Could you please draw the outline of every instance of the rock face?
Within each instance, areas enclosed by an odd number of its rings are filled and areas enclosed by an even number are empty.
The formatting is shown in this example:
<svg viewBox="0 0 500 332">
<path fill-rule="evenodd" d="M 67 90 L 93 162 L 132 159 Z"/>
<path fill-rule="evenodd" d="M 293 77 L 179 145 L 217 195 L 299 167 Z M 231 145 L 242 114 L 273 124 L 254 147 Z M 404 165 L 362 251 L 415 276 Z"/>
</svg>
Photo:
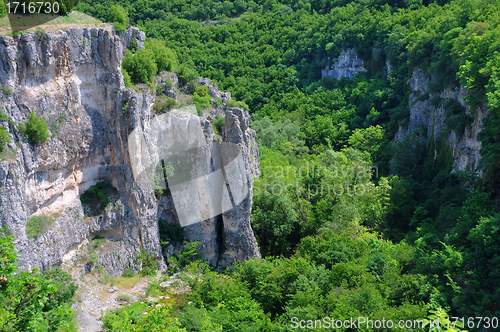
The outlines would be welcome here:
<svg viewBox="0 0 500 332">
<path fill-rule="evenodd" d="M 395 137 L 396 142 L 402 140 L 406 134 L 411 132 L 419 128 L 423 128 L 427 133 L 426 137 L 428 142 L 433 138 L 444 137 L 452 150 L 455 161 L 453 166 L 454 170 L 465 170 L 468 165 L 473 169 L 477 168 L 480 158 L 481 143 L 478 139 L 477 136 L 481 129 L 482 121 L 487 114 L 487 110 L 486 105 L 482 105 L 473 111 L 463 100 L 468 94 L 468 90 L 461 86 L 458 88 L 446 88 L 442 91 L 438 93 L 429 92 L 428 84 L 433 82 L 434 78 L 426 74 L 420 69 L 415 69 L 412 75 L 408 82 L 411 88 L 411 94 L 409 100 L 409 104 L 410 114 L 409 123 L 407 128 L 400 127 L 398 132 Z M 446 116 L 445 102 L 450 100 L 460 104 L 465 112 L 474 117 L 470 126 L 466 126 L 462 135 L 458 135 L 446 125 Z M 432 101 L 441 101 L 440 104 Z"/>
<path fill-rule="evenodd" d="M 352 78 L 357 74 L 361 72 L 366 72 L 366 69 L 364 67 L 364 63 L 362 59 L 358 57 L 354 49 L 349 48 L 347 49 L 343 49 L 341 53 L 338 58 L 334 60 L 333 64 L 329 65 L 324 69 L 322 71 L 322 78 L 326 77 L 340 79 L 343 77 Z"/>
<path fill-rule="evenodd" d="M 143 41 L 136 31 L 127 31 L 121 39 L 111 29 L 95 28 L 80 28 L 39 36 L 29 33 L 15 37 L 0 37 L 0 84 L 5 88 L 0 100 L 0 106 L 12 120 L 9 130 L 11 137 L 10 151 L 16 152 L 0 161 L 0 225 L 8 227 L 15 237 L 15 246 L 19 253 L 18 265 L 23 269 L 37 268 L 42 269 L 63 264 L 74 265 L 82 246 L 87 246 L 95 236 L 107 238 L 106 247 L 91 264 L 102 267 L 113 276 L 120 275 L 125 268 L 139 269 L 137 256 L 142 248 L 157 256 L 160 266 L 164 267 L 159 240 L 158 219 L 162 213 L 162 202 L 156 199 L 151 185 L 145 185 L 134 180 L 129 154 L 128 137 L 136 128 L 145 128 L 152 117 L 151 108 L 156 98 L 148 92 L 138 93 L 133 89 L 125 89 L 120 68 L 125 45 L 133 38 Z M 251 190 L 245 202 L 223 216 L 226 234 L 225 261 L 229 262 L 260 255 L 249 222 L 252 194 Z M 258 175 L 258 154 L 253 138 L 254 132 L 248 128 L 248 112 L 221 106 L 220 111 L 227 117 L 223 138 L 240 146 L 246 162 L 249 185 L 253 184 L 253 175 Z M 88 215 L 79 198 L 84 191 L 99 181 L 110 183 L 118 192 L 110 198 L 110 203 L 100 215 Z M 29 144 L 24 134 L 19 133 L 13 126 L 27 120 L 31 112 L 45 117 L 51 136 L 47 142 L 34 146 Z M 31 217 L 42 214 L 55 220 L 43 234 L 28 239 L 25 228 Z M 201 239 L 205 248 L 210 242 L 219 241 L 212 231 L 214 220 L 205 222 L 208 226 L 199 233 L 185 232 L 188 239 Z M 203 120 L 208 131 L 214 132 L 206 115 Z M 205 258 L 210 261 L 211 255 L 205 250 Z"/>
</svg>

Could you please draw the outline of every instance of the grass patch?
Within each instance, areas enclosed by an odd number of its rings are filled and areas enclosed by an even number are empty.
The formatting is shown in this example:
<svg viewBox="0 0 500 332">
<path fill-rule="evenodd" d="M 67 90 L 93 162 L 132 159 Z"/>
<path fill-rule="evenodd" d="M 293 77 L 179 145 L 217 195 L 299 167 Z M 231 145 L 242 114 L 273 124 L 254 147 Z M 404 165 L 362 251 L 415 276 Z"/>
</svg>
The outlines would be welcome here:
<svg viewBox="0 0 500 332">
<path fill-rule="evenodd" d="M 172 98 L 167 98 L 163 100 L 161 100 L 153 105 L 153 109 L 157 115 L 158 114 L 159 114 L 176 107 L 178 105 L 176 100 Z"/>
<path fill-rule="evenodd" d="M 30 218 L 29 218 L 28 222 L 25 227 L 25 230 L 28 238 L 33 238 L 38 236 L 42 234 L 47 231 L 48 228 L 53 224 L 54 220 L 53 218 L 44 215 L 40 215 L 38 216 L 34 216 Z"/>
<path fill-rule="evenodd" d="M 72 11 L 65 16 L 59 16 L 52 20 L 48 21 L 47 19 L 50 15 L 39 14 L 23 18 L 27 24 L 25 25 L 36 26 L 33 28 L 26 31 L 36 31 L 36 29 L 40 29 L 40 26 L 46 30 L 56 30 L 64 28 L 66 26 L 79 25 L 98 26 L 102 26 L 109 25 L 103 23 L 99 20 L 89 15 L 76 11 Z M 11 31 L 8 16 L 4 16 L 6 17 L 0 18 L 0 33 L 5 34 Z"/>
<path fill-rule="evenodd" d="M 117 296 L 117 300 L 121 301 L 125 301 L 130 302 L 132 299 L 133 298 L 132 295 L 128 294 L 120 294 Z"/>
<path fill-rule="evenodd" d="M 124 278 L 131 278 L 135 276 L 135 272 L 131 269 L 129 268 L 127 268 L 123 271 L 122 276 Z"/>
</svg>

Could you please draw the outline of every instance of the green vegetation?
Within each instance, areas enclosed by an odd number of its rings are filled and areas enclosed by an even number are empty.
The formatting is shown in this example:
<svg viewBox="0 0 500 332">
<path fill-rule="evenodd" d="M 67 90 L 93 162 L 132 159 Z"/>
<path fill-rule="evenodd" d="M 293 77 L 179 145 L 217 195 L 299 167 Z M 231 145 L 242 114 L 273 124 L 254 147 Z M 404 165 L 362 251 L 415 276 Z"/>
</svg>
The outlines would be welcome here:
<svg viewBox="0 0 500 332">
<path fill-rule="evenodd" d="M 107 18 L 109 22 L 113 23 L 117 32 L 121 34 L 125 31 L 129 24 L 129 19 L 126 11 L 122 6 L 118 5 L 114 5 L 109 8 L 109 9 Z"/>
<path fill-rule="evenodd" d="M 135 276 L 135 273 L 132 269 L 128 268 L 127 268 L 123 271 L 122 276 L 122 277 L 127 278 L 131 278 Z"/>
<path fill-rule="evenodd" d="M 25 227 L 25 230 L 28 238 L 31 238 L 36 237 L 46 232 L 51 225 L 53 224 L 54 220 L 54 219 L 48 216 L 42 215 L 37 215 L 39 216 L 34 216 L 30 217 Z"/>
<path fill-rule="evenodd" d="M 158 267 L 155 254 L 144 249 L 141 249 L 140 253 L 136 256 L 139 260 L 142 267 L 140 274 L 143 276 L 152 276 L 156 275 Z"/>
<path fill-rule="evenodd" d="M 98 182 L 85 191 L 80 197 L 82 204 L 89 207 L 90 211 L 89 216 L 93 216 L 98 215 L 111 203 L 110 198 L 111 196 L 116 194 L 117 190 L 110 184 L 105 182 Z"/>
<path fill-rule="evenodd" d="M 225 117 L 220 115 L 218 115 L 211 121 L 216 135 L 222 135 L 223 127 L 225 123 Z"/>
<path fill-rule="evenodd" d="M 176 54 L 170 49 L 166 47 L 164 42 L 159 40 L 151 39 L 145 43 L 146 49 L 138 50 L 134 53 L 130 50 L 126 50 L 126 55 L 122 62 L 122 72 L 124 76 L 126 87 L 130 87 L 131 83 L 135 84 L 142 83 L 152 83 L 154 80 L 154 75 L 163 70 L 172 70 L 177 62 Z"/>
<path fill-rule="evenodd" d="M 18 126 L 18 131 L 26 133 L 27 138 L 30 144 L 35 145 L 45 142 L 49 139 L 50 135 L 48 129 L 45 119 L 45 117 L 37 117 L 32 111 L 27 121 L 23 123 Z"/>
<path fill-rule="evenodd" d="M 0 152 L 3 152 L 5 148 L 5 145 L 11 142 L 10 137 L 7 131 L 4 127 L 0 127 Z"/>
<path fill-rule="evenodd" d="M 153 105 L 153 110 L 158 114 L 174 108 L 178 106 L 178 105 L 177 101 L 173 98 L 167 97 L 169 98 L 161 99 L 158 101 Z"/>
<path fill-rule="evenodd" d="M 76 331 L 73 311 L 70 307 L 76 290 L 76 286 L 70 276 L 64 271 L 57 269 L 50 269 L 41 274 L 36 268 L 29 271 L 18 271 L 16 266 L 17 254 L 14 249 L 13 239 L 8 235 L 7 237 L 0 237 L 0 259 L 2 263 L 0 267 L 0 283 L 2 291 L 0 293 L 0 325 L 3 331 Z"/>
<path fill-rule="evenodd" d="M 173 225 L 162 219 L 160 219 L 158 223 L 159 223 L 160 238 L 160 244 L 163 246 L 168 246 L 169 244 L 182 243 L 184 239 L 184 229 L 180 226 Z"/>
<path fill-rule="evenodd" d="M 446 324 L 450 317 L 499 317 L 500 265 L 498 241 L 500 184 L 500 32 L 500 3 L 489 1 L 459 0 L 443 1 L 281 1 L 159 0 L 153 1 L 81 0 L 77 8 L 102 19 L 128 26 L 127 12 L 131 23 L 140 27 L 148 37 L 145 51 L 131 47 L 122 63 L 126 86 L 143 83 L 151 85 L 160 70 L 174 70 L 178 75 L 182 91 L 191 93 L 199 113 L 212 105 L 206 89 L 196 84 L 198 76 L 210 78 L 239 101 L 226 101 L 227 106 L 249 109 L 260 153 L 261 176 L 255 183 L 251 223 L 264 259 L 244 262 L 223 274 L 211 271 L 197 258 L 197 244 L 186 244 L 185 251 L 170 260 L 170 267 L 187 270 L 194 278 L 186 277 L 193 292 L 177 298 L 174 306 L 148 307 L 138 304 L 111 313 L 104 319 L 107 330 L 140 330 L 155 322 L 170 328 L 203 331 L 209 323 L 222 330 L 289 330 L 291 317 L 315 320 L 325 316 L 343 318 L 360 316 L 390 319 L 437 319 Z M 474 112 L 479 105 L 486 105 L 490 115 L 483 120 L 481 159 L 482 177 L 473 169 L 457 172 L 447 138 L 453 131 L 460 138 L 476 118 Z M 443 108 L 446 117 L 439 133 L 426 127 L 416 128 L 394 142 L 395 133 L 408 128 L 410 107 L 420 102 Z M 321 71 L 346 49 L 354 48 L 367 70 L 350 79 L 322 77 Z M 416 68 L 435 80 L 411 103 L 410 77 Z M 155 274 L 156 263 L 153 254 L 140 252 L 144 275 Z M 461 85 L 469 90 L 464 104 L 441 93 L 446 88 L 453 90 Z M 181 238 L 175 229 L 160 229 L 163 246 Z M 187 171 L 187 165 L 171 164 L 177 175 Z M 157 196 L 164 194 L 162 186 L 154 183 Z M 214 121 L 214 127 L 220 134 L 219 122 Z M 158 104 L 156 110 L 162 112 L 165 105 Z"/>
<path fill-rule="evenodd" d="M 198 114 L 200 117 L 202 115 L 203 111 L 211 106 L 211 98 L 209 94 L 208 93 L 208 88 L 209 87 L 205 86 L 196 85 L 194 89 L 193 98 Z"/>
<path fill-rule="evenodd" d="M 125 301 L 130 302 L 132 299 L 132 295 L 128 294 L 120 294 L 117 296 L 117 300 L 121 301 Z"/>
</svg>

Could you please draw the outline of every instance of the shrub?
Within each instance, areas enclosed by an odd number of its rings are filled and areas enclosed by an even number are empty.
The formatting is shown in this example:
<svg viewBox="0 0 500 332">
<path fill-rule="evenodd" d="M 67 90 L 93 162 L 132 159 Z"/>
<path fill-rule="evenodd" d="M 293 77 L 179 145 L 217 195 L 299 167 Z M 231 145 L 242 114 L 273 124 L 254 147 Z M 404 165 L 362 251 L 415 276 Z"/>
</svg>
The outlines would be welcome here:
<svg viewBox="0 0 500 332">
<path fill-rule="evenodd" d="M 156 275 L 156 271 L 158 268 L 156 261 L 156 257 L 155 257 L 154 253 L 141 249 L 140 254 L 136 256 L 136 257 L 140 259 L 142 265 L 142 269 L 140 273 L 143 276 L 147 276 Z"/>
<path fill-rule="evenodd" d="M 99 257 L 98 257 L 97 253 L 91 253 L 89 258 L 88 263 L 90 265 L 95 265 L 97 262 Z"/>
<path fill-rule="evenodd" d="M 184 232 L 183 227 L 169 224 L 164 220 L 160 218 L 159 222 L 160 242 L 162 246 L 165 246 L 175 242 L 182 243 L 184 236 Z"/>
<path fill-rule="evenodd" d="M 37 216 L 30 217 L 25 227 L 25 230 L 28 238 L 31 238 L 36 237 L 42 234 L 51 226 L 54 221 L 54 219 L 44 215 L 41 215 Z"/>
<path fill-rule="evenodd" d="M 216 134 L 221 135 L 225 122 L 225 118 L 224 116 L 218 115 L 212 120 L 212 124 L 215 132 Z"/>
<path fill-rule="evenodd" d="M 10 143 L 10 137 L 8 133 L 4 127 L 0 127 L 0 152 L 3 152 L 4 149 L 6 144 Z"/>
<path fill-rule="evenodd" d="M 205 97 L 208 96 L 208 87 L 206 86 L 201 85 L 197 85 L 196 84 L 194 93 L 201 97 Z"/>
<path fill-rule="evenodd" d="M 25 131 L 28 139 L 29 143 L 33 145 L 36 145 L 40 143 L 45 142 L 49 139 L 49 133 L 47 125 L 44 117 L 39 117 L 35 116 L 34 112 L 31 112 L 27 122 L 19 126 L 19 131 Z"/>
<path fill-rule="evenodd" d="M 177 73 L 179 81 L 181 84 L 186 85 L 190 82 L 192 82 L 196 79 L 197 75 L 195 71 L 183 64 L 177 69 Z"/>
<path fill-rule="evenodd" d="M 168 98 L 164 100 L 156 103 L 153 105 L 153 109 L 157 114 L 168 109 L 171 109 L 177 107 L 178 104 L 176 100 L 172 98 Z"/>
<path fill-rule="evenodd" d="M 154 76 L 157 72 L 158 68 L 154 58 L 154 55 L 153 51 L 145 49 L 146 50 L 140 50 L 133 54 L 128 49 L 124 58 L 122 64 L 123 69 L 130 75 L 131 80 L 133 84 L 152 82 Z"/>
<path fill-rule="evenodd" d="M 13 92 L 11 88 L 7 87 L 3 86 L 5 87 L 1 87 L 0 90 L 1 91 L 5 94 L 9 96 L 13 94 Z"/>
<path fill-rule="evenodd" d="M 129 25 L 129 21 L 128 16 L 126 11 L 122 6 L 118 5 L 114 5 L 109 8 L 108 15 L 108 22 L 112 22 L 115 27 L 118 33 L 123 33 Z"/>
<path fill-rule="evenodd" d="M 62 305 L 66 304 L 71 304 L 74 296 L 77 289 L 78 288 L 70 274 L 59 268 L 51 268 L 44 271 L 42 275 L 43 275 L 44 279 L 49 280 L 57 287 L 57 291 L 52 296 L 47 299 L 46 306 L 48 308 L 55 308 Z"/>
<path fill-rule="evenodd" d="M 130 278 L 134 277 L 135 273 L 131 268 L 127 268 L 123 271 L 122 276 L 122 277 L 126 278 Z"/>
<path fill-rule="evenodd" d="M 98 182 L 85 191 L 80 197 L 81 203 L 90 207 L 95 216 L 107 207 L 110 202 L 109 196 L 117 193 L 116 189 L 112 185 L 105 182 Z"/>
<path fill-rule="evenodd" d="M 166 70 L 170 72 L 177 63 L 177 57 L 174 51 L 166 47 L 164 42 L 156 39 L 148 39 L 145 43 L 145 48 L 152 51 L 158 70 L 159 71 Z"/>
<path fill-rule="evenodd" d="M 211 97 L 209 96 L 202 97 L 198 95 L 196 93 L 193 95 L 193 99 L 199 116 L 201 116 L 203 111 L 204 110 L 210 107 L 211 103 Z"/>
<path fill-rule="evenodd" d="M 121 71 L 123 75 L 124 79 L 124 84 L 126 88 L 129 88 L 133 86 L 132 83 L 131 78 L 127 71 L 123 68 L 121 68 Z"/>
<path fill-rule="evenodd" d="M 227 100 L 226 103 L 227 106 L 232 107 L 242 108 L 248 111 L 249 109 L 248 105 L 244 102 L 243 101 Z"/>
<path fill-rule="evenodd" d="M 181 266 L 185 266 L 189 264 L 190 262 L 194 262 L 201 261 L 201 256 L 200 252 L 198 248 L 201 243 L 202 242 L 196 241 L 188 243 L 187 242 L 184 246 L 184 250 L 182 251 L 178 254 L 179 264 Z"/>
</svg>

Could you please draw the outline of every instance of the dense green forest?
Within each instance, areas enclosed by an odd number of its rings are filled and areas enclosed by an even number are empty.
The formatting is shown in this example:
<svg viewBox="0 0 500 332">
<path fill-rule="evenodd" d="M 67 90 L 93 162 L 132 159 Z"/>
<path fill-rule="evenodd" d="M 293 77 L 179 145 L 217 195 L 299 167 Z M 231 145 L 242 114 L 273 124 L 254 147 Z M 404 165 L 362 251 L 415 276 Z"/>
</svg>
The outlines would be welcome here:
<svg viewBox="0 0 500 332">
<path fill-rule="evenodd" d="M 177 71 L 182 84 L 190 85 L 197 76 L 211 78 L 250 111 L 259 146 L 262 175 L 255 184 L 252 224 L 263 258 L 245 261 L 222 273 L 211 271 L 200 260 L 186 265 L 187 271 L 203 271 L 203 283 L 196 278 L 186 278 L 194 292 L 176 299 L 174 307 L 154 309 L 148 317 L 142 314 L 148 304 L 137 303 L 106 315 L 104 327 L 111 331 L 155 331 L 169 325 L 169 330 L 206 331 L 210 330 L 249 331 L 293 330 L 292 319 L 314 320 L 329 317 L 344 320 L 354 317 L 401 320 L 442 318 L 443 330 L 460 330 L 447 325 L 447 317 L 466 317 L 463 329 L 478 330 L 478 320 L 468 325 L 467 317 L 487 317 L 479 327 L 487 327 L 500 313 L 500 137 L 500 2 L 484 0 L 428 1 L 258 0 L 254 1 L 178 0 L 80 0 L 77 9 L 105 21 L 114 22 L 120 32 L 128 25 L 138 26 L 148 37 L 145 50 L 129 50 L 122 66 L 127 85 L 152 82 L 159 70 Z M 395 132 L 408 125 L 410 89 L 407 82 L 416 67 L 435 77 L 430 89 L 435 92 L 462 85 L 471 90 L 465 102 L 473 108 L 486 103 L 490 114 L 482 123 L 482 168 L 453 173 L 453 157 L 443 137 L 428 145 L 420 128 L 394 144 Z M 351 79 L 321 78 L 321 70 L 345 48 L 355 48 L 368 70 Z M 448 129 L 460 135 L 472 120 L 463 110 L 443 101 L 447 108 Z M 391 328 L 361 327 L 362 331 L 387 330 Z M 41 311 L 45 313 L 61 308 L 55 304 Z M 391 65 L 390 76 L 384 70 L 386 59 Z M 192 91 L 197 98 L 205 97 L 193 86 Z M 0 321 L 6 315 L 0 308 Z M 158 284 L 149 291 L 158 292 Z"/>
</svg>

